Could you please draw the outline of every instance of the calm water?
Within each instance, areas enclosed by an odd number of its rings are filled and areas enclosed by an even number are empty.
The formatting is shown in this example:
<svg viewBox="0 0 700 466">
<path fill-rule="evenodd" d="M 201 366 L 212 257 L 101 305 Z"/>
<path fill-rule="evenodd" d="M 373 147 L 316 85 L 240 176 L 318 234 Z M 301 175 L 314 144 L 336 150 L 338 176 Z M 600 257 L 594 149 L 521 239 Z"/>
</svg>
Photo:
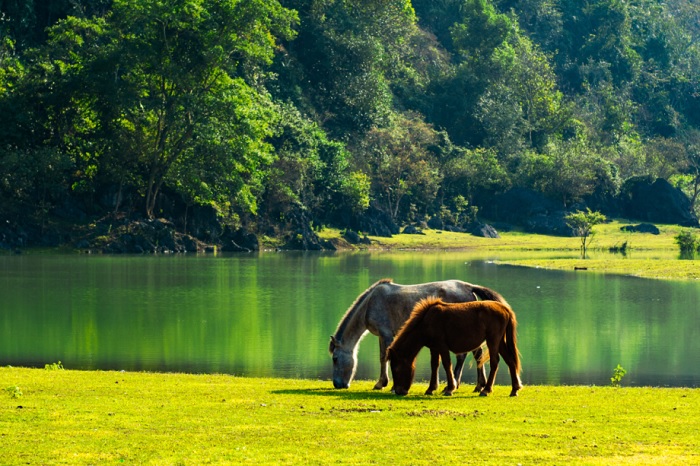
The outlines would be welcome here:
<svg viewBox="0 0 700 466">
<path fill-rule="evenodd" d="M 39 366 L 61 360 L 66 368 L 162 371 L 213 372 L 252 376 L 273 376 L 330 379 L 331 363 L 327 350 L 328 340 L 342 315 L 358 295 L 377 280 L 386 276 L 404 284 L 456 278 L 490 287 L 502 293 L 512 305 L 519 319 L 519 343 L 523 358 L 525 384 L 607 384 L 618 362 L 627 370 L 623 385 L 700 386 L 700 283 L 658 281 L 584 273 L 558 272 L 495 265 L 486 257 L 461 252 L 413 253 L 263 253 L 259 255 L 207 256 L 0 256 L 0 365 Z M 376 379 L 378 372 L 378 346 L 376 337 L 368 335 L 361 345 L 358 378 Z M 418 378 L 426 378 L 429 366 L 426 349 L 420 355 Z M 509 384 L 506 367 L 499 374 L 498 383 Z M 464 378 L 469 382 L 475 378 L 471 369 Z"/>
</svg>

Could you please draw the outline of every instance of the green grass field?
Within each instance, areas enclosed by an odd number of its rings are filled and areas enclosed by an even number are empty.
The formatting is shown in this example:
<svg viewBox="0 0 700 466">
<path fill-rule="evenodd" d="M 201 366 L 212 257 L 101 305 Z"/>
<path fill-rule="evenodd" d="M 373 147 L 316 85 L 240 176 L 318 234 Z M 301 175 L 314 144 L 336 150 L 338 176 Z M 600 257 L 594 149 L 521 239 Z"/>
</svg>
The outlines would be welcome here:
<svg viewBox="0 0 700 466">
<path fill-rule="evenodd" d="M 484 464 L 679 464 L 700 464 L 700 391 L 696 389 L 565 386 L 525 386 L 518 398 L 509 398 L 509 387 L 496 385 L 493 396 L 483 398 L 471 393 L 472 386 L 463 386 L 453 397 L 423 396 L 426 384 L 416 384 L 406 398 L 371 390 L 373 382 L 357 382 L 348 390 L 333 390 L 330 381 L 243 378 L 224 375 L 199 375 L 30 369 L 0 367 L 0 464 L 188 464 Z"/>
</svg>

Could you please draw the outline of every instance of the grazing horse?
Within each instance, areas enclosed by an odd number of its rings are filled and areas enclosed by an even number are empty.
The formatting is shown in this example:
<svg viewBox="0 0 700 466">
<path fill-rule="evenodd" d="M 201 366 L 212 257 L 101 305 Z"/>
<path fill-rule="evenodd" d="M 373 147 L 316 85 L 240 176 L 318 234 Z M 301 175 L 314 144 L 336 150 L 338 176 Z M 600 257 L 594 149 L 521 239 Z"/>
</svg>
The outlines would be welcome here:
<svg viewBox="0 0 700 466">
<path fill-rule="evenodd" d="M 340 321 L 335 334 L 331 336 L 329 348 L 333 361 L 333 383 L 335 388 L 348 388 L 355 374 L 357 363 L 356 355 L 361 339 L 369 332 L 379 337 L 380 377 L 373 389 L 382 389 L 388 385 L 386 350 L 393 340 L 395 335 L 408 318 L 415 305 L 421 300 L 430 296 L 436 296 L 447 302 L 466 302 L 480 299 L 485 300 L 506 301 L 496 292 L 488 288 L 456 280 L 451 280 L 411 285 L 394 284 L 391 279 L 382 279 L 365 290 L 353 303 Z M 481 390 L 486 382 L 485 372 L 483 366 L 477 366 L 478 381 L 475 391 Z M 457 363 L 455 373 L 459 384 L 466 354 L 457 355 Z M 481 359 L 482 351 L 480 347 L 474 350 L 474 356 L 477 361 Z"/>
<path fill-rule="evenodd" d="M 506 302 L 484 301 L 457 303 L 447 303 L 438 298 L 432 297 L 423 300 L 416 305 L 409 318 L 399 332 L 387 351 L 394 381 L 394 390 L 397 395 L 407 395 L 415 375 L 415 360 L 420 350 L 426 345 L 431 351 L 431 380 L 426 394 L 431 394 L 438 388 L 437 375 L 439 363 L 441 358 L 447 377 L 447 385 L 443 393 L 449 397 L 456 388 L 449 352 L 464 353 L 479 347 L 485 339 L 489 351 L 490 363 L 490 373 L 486 384 L 479 395 L 486 396 L 491 393 L 498 368 L 500 354 L 509 367 L 512 385 L 511 396 L 515 396 L 522 387 L 519 375 L 521 368 L 517 342 L 516 330 L 517 324 L 515 314 Z"/>
</svg>

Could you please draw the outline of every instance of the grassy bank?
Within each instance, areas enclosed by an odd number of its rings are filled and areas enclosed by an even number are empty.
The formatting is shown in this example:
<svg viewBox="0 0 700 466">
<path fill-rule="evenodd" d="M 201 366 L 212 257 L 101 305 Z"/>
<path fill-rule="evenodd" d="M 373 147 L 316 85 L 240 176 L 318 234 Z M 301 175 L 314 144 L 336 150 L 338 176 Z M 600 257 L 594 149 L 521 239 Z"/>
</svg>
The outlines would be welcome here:
<svg viewBox="0 0 700 466">
<path fill-rule="evenodd" d="M 689 229 L 675 225 L 658 225 L 661 234 L 633 233 L 622 231 L 620 227 L 636 223 L 619 219 L 594 227 L 594 234 L 587 259 L 580 259 L 580 239 L 576 238 L 526 233 L 518 230 L 499 232 L 501 238 L 493 239 L 477 237 L 470 234 L 431 230 L 425 230 L 423 235 L 395 235 L 391 238 L 371 237 L 371 248 L 397 250 L 467 249 L 492 252 L 500 258 L 499 263 L 564 270 L 576 270 L 580 273 L 601 272 L 652 278 L 688 280 L 700 279 L 700 268 L 696 260 L 678 260 L 679 252 L 675 239 L 679 233 Z M 323 233 L 327 239 L 341 234 L 337 231 L 329 230 Z M 609 251 L 625 247 L 625 254 L 613 254 Z"/>
<path fill-rule="evenodd" d="M 472 248 L 496 251 L 503 250 L 509 251 L 549 250 L 578 251 L 580 247 L 580 238 L 527 233 L 513 227 L 512 231 L 499 231 L 500 238 L 495 239 L 478 237 L 470 234 L 427 229 L 421 234 L 410 235 L 406 234 L 399 234 L 392 237 L 382 237 L 370 236 L 371 248 L 394 249 L 459 249 Z M 643 233 L 633 233 L 622 231 L 620 227 L 639 223 L 622 219 L 616 219 L 607 223 L 595 226 L 591 250 L 608 250 L 612 247 L 619 247 L 626 242 L 631 250 L 644 251 L 678 251 L 674 238 L 678 233 L 688 229 L 677 225 L 657 225 L 660 231 L 659 235 Z M 326 239 L 340 237 L 340 230 L 324 229 L 319 235 Z"/>
<path fill-rule="evenodd" d="M 400 398 L 386 392 L 371 391 L 372 382 L 359 382 L 344 392 L 332 389 L 329 381 L 314 381 L 242 378 L 224 375 L 165 374 L 0 368 L 0 464 L 224 464 L 245 463 L 268 464 L 559 464 L 700 464 L 700 389 L 526 386 L 518 398 L 508 398 L 509 387 L 497 386 L 492 397 L 480 398 L 465 385 L 452 398 L 421 396 L 426 384 L 415 384 L 408 397 Z"/>
</svg>

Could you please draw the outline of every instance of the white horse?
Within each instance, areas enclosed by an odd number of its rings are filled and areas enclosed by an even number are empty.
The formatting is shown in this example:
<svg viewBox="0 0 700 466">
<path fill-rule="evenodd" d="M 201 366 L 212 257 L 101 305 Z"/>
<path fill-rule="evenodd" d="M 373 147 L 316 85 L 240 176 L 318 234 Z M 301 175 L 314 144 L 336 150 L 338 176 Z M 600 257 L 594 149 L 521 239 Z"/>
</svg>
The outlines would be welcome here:
<svg viewBox="0 0 700 466">
<path fill-rule="evenodd" d="M 355 374 L 357 363 L 357 351 L 361 340 L 369 332 L 379 337 L 380 357 L 380 377 L 373 389 L 382 389 L 388 385 L 386 350 L 392 342 L 397 332 L 408 318 L 415 305 L 424 298 L 437 297 L 448 303 L 469 302 L 479 300 L 489 300 L 505 302 L 502 296 L 489 288 L 457 280 L 451 280 L 411 285 L 401 285 L 393 283 L 391 279 L 382 279 L 371 286 L 358 297 L 346 312 L 330 340 L 329 349 L 333 362 L 333 383 L 335 388 L 348 388 Z M 483 365 L 477 365 L 477 385 L 474 391 L 479 391 L 487 384 Z M 466 354 L 458 354 L 455 369 L 455 379 L 459 385 Z M 472 351 L 476 361 L 482 361 L 482 349 Z"/>
</svg>

